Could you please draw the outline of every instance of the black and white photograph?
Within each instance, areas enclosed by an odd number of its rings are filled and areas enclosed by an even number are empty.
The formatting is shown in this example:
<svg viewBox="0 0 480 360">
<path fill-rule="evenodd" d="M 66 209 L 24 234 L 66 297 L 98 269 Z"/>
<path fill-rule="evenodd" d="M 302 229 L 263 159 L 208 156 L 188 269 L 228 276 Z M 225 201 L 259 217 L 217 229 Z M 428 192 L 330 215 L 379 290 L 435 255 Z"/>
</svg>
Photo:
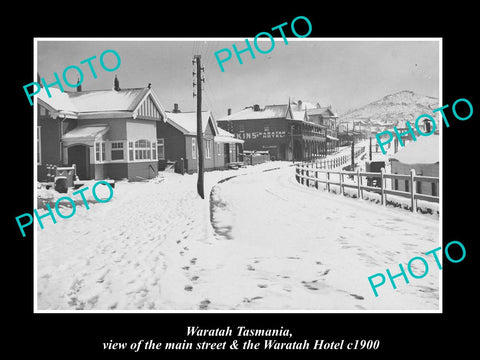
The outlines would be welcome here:
<svg viewBox="0 0 480 360">
<path fill-rule="evenodd" d="M 440 310 L 440 275 L 433 255 L 398 268 L 414 256 L 439 247 L 440 187 L 441 154 L 439 116 L 431 111 L 440 107 L 440 39 L 360 39 L 293 39 L 281 40 L 257 42 L 259 47 L 274 47 L 270 55 L 243 53 L 243 64 L 231 59 L 222 73 L 214 51 L 244 46 L 240 41 L 109 40 L 37 40 L 38 77 L 42 87 L 36 98 L 37 124 L 37 209 L 43 229 L 37 229 L 37 310 L 207 310 L 298 310 L 303 311 Z M 64 72 L 57 86 L 50 86 L 55 70 Z M 204 176 L 203 199 L 197 190 L 198 176 Z M 94 71 L 79 64 L 89 55 L 97 55 L 89 61 Z M 201 118 L 202 144 L 197 138 L 197 115 Z M 295 71 L 290 70 L 293 59 L 301 59 Z M 62 71 L 77 60 L 78 66 Z M 200 169 L 200 145 L 204 150 Z M 431 117 L 416 121 L 424 113 Z"/>
<path fill-rule="evenodd" d="M 454 30 L 444 21 L 433 27 L 401 9 L 376 16 L 363 8 L 354 21 L 340 13 L 304 11 L 292 5 L 280 14 L 246 8 L 242 14 L 229 10 L 212 18 L 202 15 L 179 17 L 180 12 L 163 13 L 154 21 L 130 15 L 131 24 L 114 13 L 90 23 L 69 24 L 63 28 L 38 27 L 16 39 L 17 60 L 12 62 L 7 98 L 15 100 L 14 130 L 4 132 L 9 141 L 4 190 L 12 198 L 8 212 L 8 235 L 16 249 L 5 253 L 18 261 L 5 278 L 15 286 L 4 285 L 11 300 L 15 348 L 26 339 L 39 354 L 118 355 L 177 356 L 184 353 L 276 356 L 281 353 L 306 356 L 435 354 L 455 349 L 462 355 L 472 345 L 462 325 L 474 313 L 473 268 L 476 255 L 474 235 L 477 95 L 472 89 L 476 73 L 468 20 Z"/>
</svg>

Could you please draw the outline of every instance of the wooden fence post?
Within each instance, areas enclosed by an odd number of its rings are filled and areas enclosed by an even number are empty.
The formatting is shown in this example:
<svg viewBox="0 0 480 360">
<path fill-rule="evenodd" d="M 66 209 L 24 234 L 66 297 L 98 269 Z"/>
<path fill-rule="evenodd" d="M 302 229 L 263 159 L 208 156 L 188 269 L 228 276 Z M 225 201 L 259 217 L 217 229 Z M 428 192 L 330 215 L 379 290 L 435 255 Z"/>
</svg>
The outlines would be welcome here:
<svg viewBox="0 0 480 360">
<path fill-rule="evenodd" d="M 327 191 L 330 192 L 330 172 L 327 171 L 327 184 L 326 182 L 327 187 Z"/>
<path fill-rule="evenodd" d="M 386 205 L 385 193 L 384 191 L 385 187 L 384 180 L 384 173 L 385 169 L 383 168 L 381 168 L 381 173 L 380 171 L 381 179 L 380 177 L 381 195 L 381 205 Z"/>
<path fill-rule="evenodd" d="M 310 172 L 309 168 L 310 164 L 307 164 L 306 176 L 308 177 L 310 176 Z M 310 180 L 308 179 L 306 179 L 306 186 L 309 187 L 310 185 Z"/>
<path fill-rule="evenodd" d="M 415 213 L 416 213 L 417 209 L 416 208 L 416 201 L 415 197 L 416 185 L 414 180 L 415 174 L 415 169 L 411 169 L 410 172 L 410 183 L 411 187 L 410 191 L 411 201 L 411 211 Z"/>
<path fill-rule="evenodd" d="M 318 181 L 319 180 L 315 181 L 315 187 L 318 191 L 319 186 L 318 185 Z M 318 171 L 315 171 L 315 178 L 318 179 Z"/>
<path fill-rule="evenodd" d="M 357 169 L 357 198 L 360 199 L 361 194 L 361 190 L 360 188 L 361 184 L 360 169 Z"/>
<path fill-rule="evenodd" d="M 339 174 L 340 190 L 340 194 L 343 195 L 343 173 L 341 170 Z"/>
<path fill-rule="evenodd" d="M 304 185 L 305 181 L 304 176 L 303 178 L 304 174 L 304 167 L 302 163 L 301 166 L 301 184 Z"/>
</svg>

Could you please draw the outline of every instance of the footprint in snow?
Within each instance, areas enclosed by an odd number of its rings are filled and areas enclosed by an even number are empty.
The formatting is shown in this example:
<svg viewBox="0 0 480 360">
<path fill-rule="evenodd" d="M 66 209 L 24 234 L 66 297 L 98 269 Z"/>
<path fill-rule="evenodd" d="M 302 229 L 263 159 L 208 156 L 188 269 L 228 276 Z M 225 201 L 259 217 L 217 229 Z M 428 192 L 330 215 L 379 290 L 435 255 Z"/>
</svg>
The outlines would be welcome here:
<svg viewBox="0 0 480 360">
<path fill-rule="evenodd" d="M 211 302 L 207 299 L 206 299 L 202 301 L 201 300 L 199 307 L 200 310 L 206 310 Z"/>
<path fill-rule="evenodd" d="M 356 299 L 360 300 L 364 300 L 364 297 L 356 294 L 349 294 Z"/>
<path fill-rule="evenodd" d="M 185 291 L 192 291 L 193 290 L 193 286 L 189 285 L 186 285 L 184 288 Z"/>
<path fill-rule="evenodd" d="M 191 264 L 194 265 L 196 264 L 197 258 L 192 258 L 190 261 Z"/>
</svg>

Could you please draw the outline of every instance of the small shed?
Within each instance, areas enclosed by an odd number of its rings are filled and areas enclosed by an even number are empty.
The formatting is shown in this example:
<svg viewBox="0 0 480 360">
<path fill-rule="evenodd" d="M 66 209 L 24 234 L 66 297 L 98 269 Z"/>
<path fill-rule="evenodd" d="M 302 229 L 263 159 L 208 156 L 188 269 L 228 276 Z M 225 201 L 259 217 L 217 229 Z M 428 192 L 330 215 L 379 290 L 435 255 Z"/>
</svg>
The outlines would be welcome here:
<svg viewBox="0 0 480 360">
<path fill-rule="evenodd" d="M 403 147 L 395 154 L 390 157 L 391 167 L 391 172 L 395 174 L 410 174 L 410 169 L 415 169 L 416 175 L 435 177 L 439 177 L 440 148 L 438 135 L 433 135 L 426 137 L 419 137 L 416 141 L 410 142 Z M 439 195 L 436 183 L 416 181 L 416 192 L 423 194 L 435 196 Z M 393 190 L 409 191 L 409 180 L 404 181 L 395 179 L 392 184 Z"/>
</svg>

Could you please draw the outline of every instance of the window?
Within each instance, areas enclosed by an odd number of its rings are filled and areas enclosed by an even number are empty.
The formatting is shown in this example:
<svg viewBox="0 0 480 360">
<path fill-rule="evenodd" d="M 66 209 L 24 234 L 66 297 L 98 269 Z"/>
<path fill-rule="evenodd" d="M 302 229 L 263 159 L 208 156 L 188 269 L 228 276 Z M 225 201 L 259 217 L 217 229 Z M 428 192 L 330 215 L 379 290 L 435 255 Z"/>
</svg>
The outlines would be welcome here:
<svg viewBox="0 0 480 360">
<path fill-rule="evenodd" d="M 101 144 L 102 153 L 101 154 L 101 161 L 104 161 L 106 159 L 105 154 L 105 144 L 103 141 Z"/>
<path fill-rule="evenodd" d="M 416 184 L 416 193 L 420 194 L 422 193 L 421 189 L 422 191 L 422 183 L 419 181 L 417 181 Z"/>
<path fill-rule="evenodd" d="M 206 153 L 205 157 L 208 159 L 212 158 L 211 157 L 211 142 L 213 141 L 209 140 L 205 140 L 205 145 Z"/>
<path fill-rule="evenodd" d="M 161 139 L 157 139 L 158 157 L 159 160 L 164 160 L 165 158 L 165 145 L 164 140 L 162 137 Z"/>
<path fill-rule="evenodd" d="M 37 126 L 37 165 L 41 165 L 41 127 L 39 126 Z"/>
<path fill-rule="evenodd" d="M 111 160 L 123 160 L 124 158 L 124 146 L 123 142 L 111 142 Z"/>
<path fill-rule="evenodd" d="M 197 153 L 196 146 L 196 138 L 192 138 L 192 159 L 196 159 L 196 151 Z"/>
<path fill-rule="evenodd" d="M 152 160 L 156 160 L 157 158 L 157 146 L 156 142 L 152 142 Z"/>
<path fill-rule="evenodd" d="M 151 145 L 150 141 L 143 139 L 135 141 L 135 160 L 142 160 L 151 159 Z"/>
<path fill-rule="evenodd" d="M 129 142 L 129 160 L 132 161 L 134 160 L 133 155 L 134 154 L 133 147 L 133 142 Z"/>
<path fill-rule="evenodd" d="M 95 144 L 95 154 L 96 162 L 100 162 L 101 161 L 100 144 L 101 143 L 97 142 Z"/>
</svg>

